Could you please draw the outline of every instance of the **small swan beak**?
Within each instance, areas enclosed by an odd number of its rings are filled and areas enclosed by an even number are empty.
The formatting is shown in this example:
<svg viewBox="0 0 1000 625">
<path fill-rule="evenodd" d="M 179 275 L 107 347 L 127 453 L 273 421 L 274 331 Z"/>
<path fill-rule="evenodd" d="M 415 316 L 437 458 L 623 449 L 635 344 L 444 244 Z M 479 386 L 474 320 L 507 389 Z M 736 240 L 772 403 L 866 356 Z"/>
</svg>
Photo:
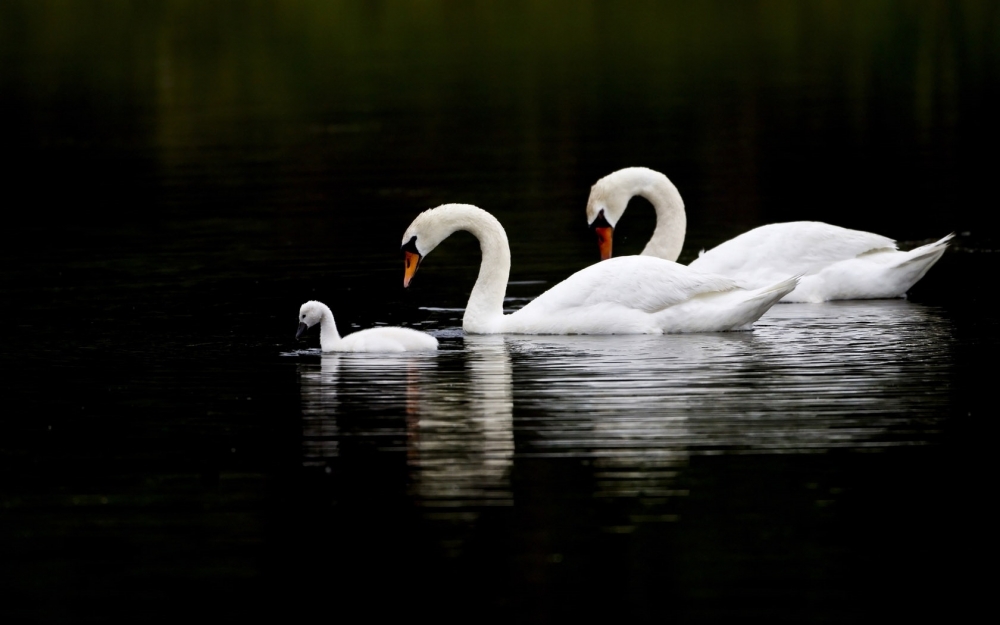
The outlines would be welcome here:
<svg viewBox="0 0 1000 625">
<path fill-rule="evenodd" d="M 407 288 L 414 275 L 422 258 L 419 253 L 408 251 L 404 251 L 405 268 L 404 271 L 404 288 Z"/>
<path fill-rule="evenodd" d="M 595 227 L 594 230 L 597 236 L 601 256 L 601 260 L 608 260 L 612 255 L 612 249 L 613 227 Z"/>
<path fill-rule="evenodd" d="M 304 332 L 308 329 L 308 326 L 304 323 L 299 322 L 298 327 L 295 337 L 297 339 L 299 339 Z"/>
</svg>

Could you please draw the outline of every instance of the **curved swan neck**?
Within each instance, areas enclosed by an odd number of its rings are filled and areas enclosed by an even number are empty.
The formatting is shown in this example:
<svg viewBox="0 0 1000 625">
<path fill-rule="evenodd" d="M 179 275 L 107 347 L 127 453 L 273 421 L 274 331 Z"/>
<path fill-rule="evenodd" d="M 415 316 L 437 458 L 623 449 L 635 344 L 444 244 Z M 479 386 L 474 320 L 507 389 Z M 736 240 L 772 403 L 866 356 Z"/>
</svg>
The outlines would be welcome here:
<svg viewBox="0 0 1000 625">
<path fill-rule="evenodd" d="M 632 197 L 641 196 L 653 204 L 656 214 L 656 225 L 653 235 L 641 254 L 676 261 L 681 251 L 686 232 L 686 215 L 682 198 L 673 183 L 662 173 L 643 167 L 631 167 L 616 171 L 602 178 L 593 186 L 588 203 L 588 223 L 593 223 L 603 209 L 610 226 L 615 227 Z"/>
<path fill-rule="evenodd" d="M 463 319 L 463 329 L 473 333 L 500 333 L 503 320 L 503 303 L 510 271 L 511 260 L 508 239 L 502 225 L 489 213 L 475 206 L 462 204 L 448 204 L 426 211 L 421 215 L 428 220 L 421 225 L 428 236 L 425 242 L 431 249 L 454 232 L 462 230 L 469 232 L 479 240 L 482 258 L 478 277 L 470 295 Z M 417 246 L 421 245 L 422 236 L 418 236 Z"/>
<path fill-rule="evenodd" d="M 320 341 L 321 349 L 325 351 L 332 347 L 341 341 L 341 339 L 332 312 L 328 306 L 321 304 L 322 308 L 322 315 L 320 321 Z"/>
<path fill-rule="evenodd" d="M 666 176 L 650 171 L 656 175 L 647 177 L 642 183 L 635 188 L 633 194 L 643 197 L 653 205 L 656 213 L 656 225 L 653 234 L 641 254 L 659 257 L 667 260 L 676 261 L 680 254 L 686 233 L 686 214 L 683 201 L 676 187 Z"/>
<path fill-rule="evenodd" d="M 503 319 L 503 303 L 510 271 L 511 261 L 508 238 L 501 224 L 491 214 L 476 208 L 474 212 L 470 212 L 465 229 L 471 233 L 479 240 L 482 256 L 478 277 L 470 295 L 463 319 L 463 328 L 469 332 L 484 333 L 498 332 Z"/>
</svg>

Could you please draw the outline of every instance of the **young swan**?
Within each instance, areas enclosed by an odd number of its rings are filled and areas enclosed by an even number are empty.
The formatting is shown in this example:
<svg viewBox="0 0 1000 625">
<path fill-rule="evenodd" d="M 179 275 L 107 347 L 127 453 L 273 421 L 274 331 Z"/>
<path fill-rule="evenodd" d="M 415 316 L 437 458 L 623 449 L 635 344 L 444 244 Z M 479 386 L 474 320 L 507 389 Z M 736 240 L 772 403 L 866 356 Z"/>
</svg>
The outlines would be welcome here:
<svg viewBox="0 0 1000 625">
<path fill-rule="evenodd" d="M 480 242 L 482 257 L 479 275 L 470 295 L 463 319 L 463 329 L 467 332 L 481 334 L 646 334 L 746 330 L 771 306 L 795 287 L 798 278 L 786 276 L 760 289 L 745 289 L 729 278 L 694 270 L 674 262 L 647 256 L 626 256 L 593 265 L 577 272 L 509 315 L 503 314 L 503 303 L 510 270 L 510 253 L 506 233 L 498 221 L 486 211 L 470 205 L 450 204 L 424 211 L 411 223 L 402 240 L 405 259 L 404 287 L 409 284 L 421 259 L 455 231 L 463 230 L 472 233 Z"/>
<path fill-rule="evenodd" d="M 296 335 L 296 340 L 309 328 L 318 323 L 320 324 L 320 344 L 323 352 L 394 352 L 435 350 L 439 347 L 437 339 L 429 334 L 402 327 L 380 327 L 359 331 L 344 337 L 339 335 L 332 313 L 328 306 L 318 301 L 309 301 L 300 306 L 298 329 Z"/>
<path fill-rule="evenodd" d="M 820 222 L 802 221 L 760 226 L 704 252 L 688 266 L 693 269 L 727 276 L 750 288 L 763 286 L 788 275 L 803 275 L 797 288 L 783 298 L 783 302 L 819 302 L 833 300 L 892 298 L 901 297 L 940 259 L 953 235 L 908 251 L 899 251 L 893 240 L 877 234 L 844 228 Z M 587 217 L 598 238 L 602 260 L 610 259 L 613 231 L 632 196 L 642 196 L 652 204 L 656 212 L 656 228 L 641 254 L 675 261 L 680 254 L 686 233 L 686 215 L 683 201 L 677 189 L 665 175 L 647 168 L 633 167 L 617 171 L 602 178 L 592 187 L 587 206 Z"/>
</svg>

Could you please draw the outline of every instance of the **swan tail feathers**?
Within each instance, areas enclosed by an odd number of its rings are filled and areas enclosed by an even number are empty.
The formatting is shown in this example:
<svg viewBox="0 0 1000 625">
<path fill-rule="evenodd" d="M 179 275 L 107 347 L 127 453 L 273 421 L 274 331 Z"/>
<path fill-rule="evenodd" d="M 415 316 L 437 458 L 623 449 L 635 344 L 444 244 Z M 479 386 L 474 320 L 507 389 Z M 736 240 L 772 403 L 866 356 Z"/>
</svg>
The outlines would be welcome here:
<svg viewBox="0 0 1000 625">
<path fill-rule="evenodd" d="M 893 270 L 899 277 L 900 282 L 905 286 L 903 293 L 924 276 L 929 269 L 942 257 L 950 242 L 954 237 L 954 232 L 935 242 L 921 246 L 907 252 L 902 253 L 902 257 Z"/>
<path fill-rule="evenodd" d="M 954 232 L 935 242 L 921 246 L 907 252 L 903 252 L 899 262 L 894 265 L 891 271 L 896 285 L 894 297 L 902 296 L 917 282 L 926 274 L 928 270 L 940 260 L 954 236 Z"/>
<path fill-rule="evenodd" d="M 906 253 L 907 257 L 904 263 L 912 262 L 930 257 L 934 257 L 934 261 L 940 258 L 954 237 L 956 233 L 950 233 L 938 241 L 915 248 Z"/>
<path fill-rule="evenodd" d="M 799 274 L 789 277 L 773 285 L 761 288 L 753 292 L 751 296 L 747 301 L 769 301 L 776 302 L 796 288 L 804 274 Z"/>
<path fill-rule="evenodd" d="M 755 322 L 774 305 L 795 289 L 802 275 L 794 275 L 772 285 L 760 288 L 750 292 L 748 297 L 742 301 L 740 307 L 741 311 L 741 318 L 732 326 L 731 330 L 750 330 Z"/>
</svg>

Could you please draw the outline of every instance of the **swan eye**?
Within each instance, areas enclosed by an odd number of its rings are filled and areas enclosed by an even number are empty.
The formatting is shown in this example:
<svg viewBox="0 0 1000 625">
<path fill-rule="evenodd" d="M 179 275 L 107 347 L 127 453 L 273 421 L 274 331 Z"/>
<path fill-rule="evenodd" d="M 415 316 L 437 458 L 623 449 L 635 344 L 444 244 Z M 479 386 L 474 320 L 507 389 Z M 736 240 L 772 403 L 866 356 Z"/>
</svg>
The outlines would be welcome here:
<svg viewBox="0 0 1000 625">
<path fill-rule="evenodd" d="M 408 242 L 402 245 L 401 251 L 405 252 L 409 252 L 416 255 L 420 256 L 420 252 L 417 250 L 416 243 L 417 238 L 414 234 Z"/>
<path fill-rule="evenodd" d="M 599 228 L 612 228 L 611 224 L 607 220 L 604 213 L 604 209 L 602 208 L 595 219 L 589 226 L 594 229 Z"/>
</svg>

